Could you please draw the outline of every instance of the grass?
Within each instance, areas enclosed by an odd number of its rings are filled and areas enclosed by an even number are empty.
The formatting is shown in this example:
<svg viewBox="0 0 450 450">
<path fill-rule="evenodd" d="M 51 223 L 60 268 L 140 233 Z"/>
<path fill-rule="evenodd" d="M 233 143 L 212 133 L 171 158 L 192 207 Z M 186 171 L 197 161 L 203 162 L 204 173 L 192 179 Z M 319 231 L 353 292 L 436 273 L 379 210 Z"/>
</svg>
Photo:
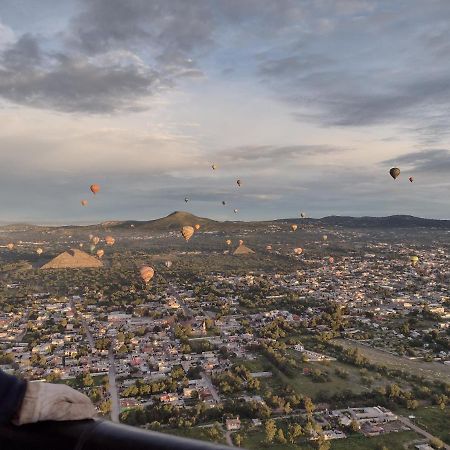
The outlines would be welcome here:
<svg viewBox="0 0 450 450">
<path fill-rule="evenodd" d="M 450 444 L 450 412 L 449 408 L 441 410 L 436 406 L 429 406 L 416 409 L 415 411 L 402 410 L 402 414 L 407 417 L 413 414 L 416 418 L 414 421 L 417 425 L 448 444 Z"/>
<path fill-rule="evenodd" d="M 212 442 L 211 438 L 209 437 L 208 432 L 209 428 L 191 427 L 193 428 L 162 428 L 157 430 L 171 435 L 187 438 L 195 439 Z M 216 442 L 222 444 L 226 443 L 224 438 Z"/>
<path fill-rule="evenodd" d="M 300 394 L 306 394 L 314 399 L 317 394 L 322 391 L 335 393 L 349 390 L 356 394 L 373 389 L 374 387 L 387 384 L 388 380 L 384 378 L 376 379 L 371 387 L 362 385 L 362 383 L 359 369 L 347 364 L 337 361 L 333 361 L 329 363 L 313 362 L 300 363 L 302 367 L 307 367 L 311 369 L 317 369 L 329 372 L 330 381 L 324 382 L 314 382 L 311 377 L 303 374 L 301 368 L 294 378 L 288 377 L 262 356 L 258 361 L 258 370 L 264 369 L 269 370 L 273 373 L 272 378 L 268 378 L 261 381 L 268 384 L 272 389 L 276 390 L 284 384 L 290 385 Z M 347 379 L 340 378 L 334 372 L 337 367 L 348 372 L 349 375 Z M 249 367 L 255 361 L 246 361 L 245 365 Z"/>
<path fill-rule="evenodd" d="M 390 450 L 402 450 L 415 448 L 413 444 L 405 445 L 422 438 L 414 432 L 409 432 L 390 433 L 385 435 L 368 438 L 360 434 L 354 435 L 345 439 L 331 441 L 331 450 L 380 450 L 384 445 Z M 244 438 L 242 447 L 251 450 L 258 450 L 265 448 L 272 450 L 309 450 L 314 448 L 311 444 L 306 441 L 295 444 L 282 444 L 276 443 L 268 444 L 264 443 L 264 433 L 261 429 L 257 431 L 251 431 L 247 433 L 242 433 Z"/>
<path fill-rule="evenodd" d="M 331 450 L 378 450 L 385 446 L 390 450 L 403 450 L 406 448 L 411 449 L 415 448 L 413 444 L 406 446 L 404 445 L 422 438 L 414 432 L 410 431 L 406 432 L 392 433 L 374 437 L 366 437 L 360 434 L 349 437 L 345 439 L 332 441 Z"/>
<path fill-rule="evenodd" d="M 384 365 L 391 368 L 401 369 L 438 381 L 443 381 L 450 382 L 450 367 L 437 362 L 427 362 L 419 360 L 409 360 L 408 358 L 395 355 L 351 341 L 342 339 L 336 339 L 332 341 L 346 348 L 358 348 L 362 354 L 372 362 Z"/>
</svg>

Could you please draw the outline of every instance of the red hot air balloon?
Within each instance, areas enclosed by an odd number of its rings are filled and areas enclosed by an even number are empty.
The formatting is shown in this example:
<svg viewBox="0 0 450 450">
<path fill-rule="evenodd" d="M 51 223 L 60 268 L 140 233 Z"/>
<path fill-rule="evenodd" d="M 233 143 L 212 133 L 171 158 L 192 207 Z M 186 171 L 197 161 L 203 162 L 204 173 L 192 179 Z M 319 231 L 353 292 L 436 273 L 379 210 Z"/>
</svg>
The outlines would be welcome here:
<svg viewBox="0 0 450 450">
<path fill-rule="evenodd" d="M 97 184 L 92 184 L 90 187 L 90 189 L 94 195 L 98 193 L 100 190 L 100 186 Z"/>
</svg>

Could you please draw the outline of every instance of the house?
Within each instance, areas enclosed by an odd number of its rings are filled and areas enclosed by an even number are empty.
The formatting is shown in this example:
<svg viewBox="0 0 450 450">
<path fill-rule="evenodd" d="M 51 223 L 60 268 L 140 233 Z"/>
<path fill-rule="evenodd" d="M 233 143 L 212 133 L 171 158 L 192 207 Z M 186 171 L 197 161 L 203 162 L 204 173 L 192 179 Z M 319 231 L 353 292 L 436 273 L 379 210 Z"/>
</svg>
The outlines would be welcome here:
<svg viewBox="0 0 450 450">
<path fill-rule="evenodd" d="M 238 417 L 235 419 L 226 419 L 226 427 L 227 431 L 232 431 L 239 430 L 241 427 L 241 422 L 238 415 Z"/>
</svg>

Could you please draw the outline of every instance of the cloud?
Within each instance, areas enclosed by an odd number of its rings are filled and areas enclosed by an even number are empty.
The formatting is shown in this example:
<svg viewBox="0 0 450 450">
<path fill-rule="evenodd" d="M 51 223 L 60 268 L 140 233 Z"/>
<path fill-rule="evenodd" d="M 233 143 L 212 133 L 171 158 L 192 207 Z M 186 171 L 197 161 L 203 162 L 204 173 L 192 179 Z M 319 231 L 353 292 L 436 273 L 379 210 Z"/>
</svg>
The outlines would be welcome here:
<svg viewBox="0 0 450 450">
<path fill-rule="evenodd" d="M 404 165 L 418 172 L 443 173 L 450 173 L 450 151 L 446 149 L 426 149 L 419 151 L 406 154 L 383 162 L 383 164 L 393 164 Z"/>
</svg>

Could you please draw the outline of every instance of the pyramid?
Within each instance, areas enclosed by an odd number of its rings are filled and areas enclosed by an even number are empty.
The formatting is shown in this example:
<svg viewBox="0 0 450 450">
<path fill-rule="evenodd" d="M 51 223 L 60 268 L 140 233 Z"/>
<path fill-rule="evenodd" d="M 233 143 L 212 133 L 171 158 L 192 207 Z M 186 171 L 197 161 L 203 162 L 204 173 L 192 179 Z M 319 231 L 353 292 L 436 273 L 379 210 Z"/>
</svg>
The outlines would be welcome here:
<svg viewBox="0 0 450 450">
<path fill-rule="evenodd" d="M 103 267 L 103 263 L 98 259 L 80 250 L 76 249 L 71 249 L 60 254 L 50 261 L 41 267 L 41 269 L 54 269 L 77 268 L 96 268 Z"/>
<path fill-rule="evenodd" d="M 254 254 L 255 252 L 251 249 L 243 244 L 240 244 L 233 253 L 233 255 L 243 255 Z"/>
</svg>

